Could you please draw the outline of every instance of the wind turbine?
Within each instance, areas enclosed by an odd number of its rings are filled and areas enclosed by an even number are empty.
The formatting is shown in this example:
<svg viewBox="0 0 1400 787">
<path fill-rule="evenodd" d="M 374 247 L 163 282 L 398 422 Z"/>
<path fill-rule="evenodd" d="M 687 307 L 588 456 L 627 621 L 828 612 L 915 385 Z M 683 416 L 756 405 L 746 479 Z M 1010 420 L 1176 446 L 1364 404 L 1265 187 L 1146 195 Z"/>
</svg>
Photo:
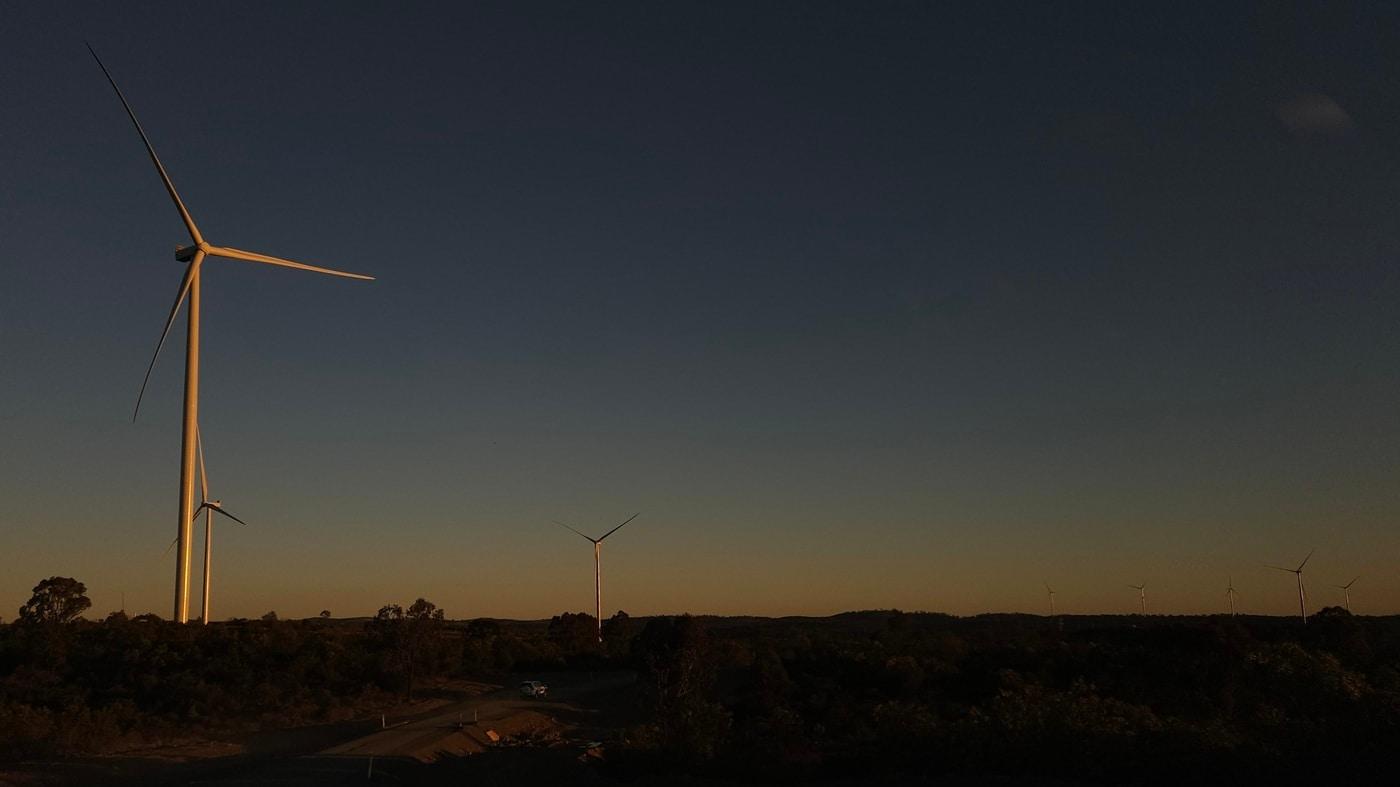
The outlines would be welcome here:
<svg viewBox="0 0 1400 787">
<path fill-rule="evenodd" d="M 1306 604 L 1306 596 L 1303 578 L 1303 568 L 1316 550 L 1314 549 L 1308 553 L 1308 555 L 1296 569 L 1292 569 L 1274 565 L 1266 564 L 1267 567 L 1295 574 L 1299 596 L 1300 610 L 1300 617 L 1305 625 L 1307 621 Z"/>
<path fill-rule="evenodd" d="M 1334 586 L 1344 591 L 1345 608 L 1348 613 L 1350 613 L 1349 588 L 1359 579 L 1359 575 L 1344 585 L 1336 585 Z"/>
<path fill-rule="evenodd" d="M 188 311 L 177 536 L 178 549 L 173 619 L 182 623 L 188 622 L 189 583 L 192 525 L 195 512 L 193 483 L 197 435 L 200 332 L 201 266 L 207 256 L 213 256 L 291 268 L 356 279 L 373 280 L 371 276 L 340 271 L 232 248 L 212 245 L 205 240 L 177 192 L 126 98 L 92 47 L 88 45 L 89 50 L 116 93 L 142 141 L 147 153 L 181 218 L 192 244 L 175 250 L 175 259 L 187 264 L 175 300 L 142 383 L 133 414 L 135 422 L 145 389 L 156 361 L 173 325 L 182 303 L 188 298 Z"/>
<path fill-rule="evenodd" d="M 202 447 L 202 437 L 197 429 L 198 462 L 201 490 L 201 501 L 193 516 L 196 521 L 202 511 L 205 516 L 205 542 L 201 624 L 209 625 L 212 558 L 212 517 L 216 512 L 246 526 L 245 522 L 223 508 L 220 500 L 210 500 Z M 176 546 L 179 540 L 178 536 L 167 548 L 166 553 Z"/>
<path fill-rule="evenodd" d="M 197 428 L 198 464 L 201 489 L 201 503 L 194 513 L 197 518 L 201 510 L 205 515 L 205 539 L 201 622 L 204 626 L 209 624 L 212 554 L 212 538 L 213 514 L 218 513 L 246 526 L 245 522 L 222 508 L 220 500 L 210 500 L 202 446 L 202 436 Z"/>
<path fill-rule="evenodd" d="M 1055 592 L 1046 581 L 1045 588 L 1047 592 L 1047 597 L 1049 605 L 1049 613 L 1051 617 L 1055 617 L 1055 609 L 1054 600 Z"/>
<path fill-rule="evenodd" d="M 1129 585 L 1129 587 L 1139 591 L 1140 601 L 1140 609 L 1142 615 L 1146 616 L 1147 612 L 1147 605 L 1145 593 L 1145 583 L 1140 585 Z"/>
<path fill-rule="evenodd" d="M 1237 592 L 1233 587 L 1232 578 L 1228 578 L 1228 581 L 1226 594 L 1229 605 L 1229 613 L 1232 617 L 1236 615 L 1236 602 Z"/>
<path fill-rule="evenodd" d="M 602 541 L 638 516 L 639 511 L 600 537 L 594 538 L 585 534 L 571 526 L 561 522 L 553 521 L 558 525 L 567 529 L 592 542 L 594 548 L 595 568 L 595 620 L 597 627 L 597 640 L 602 643 L 601 624 L 601 546 Z"/>
</svg>

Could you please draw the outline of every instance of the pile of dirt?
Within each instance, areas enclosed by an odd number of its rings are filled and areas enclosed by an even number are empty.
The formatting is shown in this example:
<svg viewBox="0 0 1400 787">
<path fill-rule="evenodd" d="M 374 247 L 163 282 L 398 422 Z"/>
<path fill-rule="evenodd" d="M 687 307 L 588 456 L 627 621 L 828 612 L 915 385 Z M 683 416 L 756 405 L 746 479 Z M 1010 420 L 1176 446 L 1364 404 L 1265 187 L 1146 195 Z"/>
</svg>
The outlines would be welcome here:
<svg viewBox="0 0 1400 787">
<path fill-rule="evenodd" d="M 483 731 L 472 726 L 436 737 L 403 753 L 403 755 L 423 763 L 430 763 L 444 758 L 461 757 L 486 751 L 490 743 Z"/>
<path fill-rule="evenodd" d="M 423 763 L 430 763 L 448 757 L 458 757 L 485 752 L 490 748 L 551 746 L 561 740 L 564 727 L 552 717 L 535 711 L 525 710 L 492 721 L 465 725 L 458 729 L 426 739 L 419 745 L 402 754 Z"/>
<path fill-rule="evenodd" d="M 555 718 L 539 712 L 530 710 L 522 710 L 492 722 L 490 726 L 496 731 L 504 745 L 535 745 L 559 740 L 565 728 Z"/>
</svg>

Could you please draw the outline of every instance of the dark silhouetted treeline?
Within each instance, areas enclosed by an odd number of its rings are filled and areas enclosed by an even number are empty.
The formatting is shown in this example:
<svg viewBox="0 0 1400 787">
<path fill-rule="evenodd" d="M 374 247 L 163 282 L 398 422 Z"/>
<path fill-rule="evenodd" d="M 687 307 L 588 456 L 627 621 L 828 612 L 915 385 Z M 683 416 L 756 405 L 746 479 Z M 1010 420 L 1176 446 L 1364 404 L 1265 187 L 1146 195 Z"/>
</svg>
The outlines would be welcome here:
<svg viewBox="0 0 1400 787">
<path fill-rule="evenodd" d="M 44 758 L 110 751 L 181 736 L 231 734 L 364 716 L 444 677 L 489 678 L 536 671 L 628 669 L 638 676 L 629 692 L 642 720 L 610 745 L 604 774 L 627 780 L 642 776 L 725 782 L 964 783 L 1173 783 L 1361 777 L 1389 764 L 1400 750 L 1400 618 L 1359 618 L 1329 607 L 1305 626 L 1290 618 L 987 615 L 970 618 L 882 611 L 813 618 L 614 617 L 604 622 L 603 644 L 591 615 L 567 613 L 548 621 L 450 620 L 429 601 L 385 606 L 373 619 L 235 620 L 204 627 L 115 614 L 100 622 L 83 620 L 80 583 L 46 581 L 18 622 L 0 626 L 0 758 Z"/>
<path fill-rule="evenodd" d="M 1256 783 L 1262 778 L 1280 779 L 1366 777 L 1389 769 L 1400 752 L 1400 618 L 1359 618 L 1329 607 L 1302 626 L 1297 619 L 1206 617 L 1094 617 L 1059 619 L 1006 615 L 969 618 L 890 612 L 857 613 L 816 620 L 652 619 L 633 643 L 650 722 L 631 732 L 627 753 L 610 764 L 623 777 L 669 769 L 723 780 L 802 782 L 829 779 L 867 783 L 1180 783 L 1186 779 Z"/>
</svg>

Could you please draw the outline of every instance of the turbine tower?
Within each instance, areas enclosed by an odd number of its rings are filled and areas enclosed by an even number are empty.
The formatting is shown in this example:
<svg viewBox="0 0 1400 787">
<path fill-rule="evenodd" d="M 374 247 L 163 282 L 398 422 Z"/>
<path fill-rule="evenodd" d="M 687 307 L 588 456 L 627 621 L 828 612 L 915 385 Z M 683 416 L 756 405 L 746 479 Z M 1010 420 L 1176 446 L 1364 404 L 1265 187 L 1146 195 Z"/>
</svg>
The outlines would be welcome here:
<svg viewBox="0 0 1400 787">
<path fill-rule="evenodd" d="M 1349 588 L 1359 579 L 1359 575 L 1344 585 L 1338 585 L 1334 586 L 1344 591 L 1344 598 L 1345 608 L 1348 613 L 1350 613 Z"/>
<path fill-rule="evenodd" d="M 1049 607 L 1049 615 L 1054 618 L 1055 615 L 1055 606 L 1054 602 L 1055 592 L 1046 581 L 1045 586 Z"/>
<path fill-rule="evenodd" d="M 1305 587 L 1303 579 L 1303 568 L 1316 550 L 1314 548 L 1296 569 L 1292 569 L 1273 565 L 1266 564 L 1267 567 L 1295 574 L 1299 598 L 1300 608 L 1300 614 L 1303 624 L 1307 624 L 1306 601 Z"/>
<path fill-rule="evenodd" d="M 1229 605 L 1229 613 L 1232 617 L 1236 615 L 1236 602 L 1237 592 L 1233 587 L 1232 576 L 1228 581 L 1226 594 Z"/>
<path fill-rule="evenodd" d="M 571 531 L 592 542 L 595 562 L 595 622 L 597 626 L 597 640 L 602 643 L 601 622 L 601 545 L 602 541 L 638 516 L 640 512 L 633 515 L 623 522 L 596 539 L 581 532 L 573 527 L 562 522 L 555 521 L 554 523 Z"/>
<path fill-rule="evenodd" d="M 88 45 L 89 50 L 116 93 L 142 141 L 146 151 L 178 213 L 193 245 L 176 249 L 175 259 L 187 264 L 175 300 L 144 378 L 133 415 L 134 422 L 152 370 L 183 302 L 189 297 L 187 329 L 185 380 L 177 525 L 179 552 L 177 556 L 173 620 L 182 623 L 188 622 L 192 524 L 195 510 L 193 497 L 198 409 L 201 281 L 201 267 L 206 257 L 213 256 L 291 268 L 356 279 L 370 280 L 374 277 L 330 269 L 228 247 L 214 246 L 205 240 L 177 192 L 126 98 L 92 47 Z"/>
<path fill-rule="evenodd" d="M 1147 616 L 1147 605 L 1145 591 L 1145 583 L 1140 585 L 1129 585 L 1129 587 L 1139 591 L 1140 601 L 1140 609 L 1143 616 Z"/>
<path fill-rule="evenodd" d="M 202 446 L 202 436 L 197 428 L 198 467 L 201 489 L 201 502 L 194 515 L 196 519 L 201 511 L 205 514 L 205 540 L 201 624 L 208 625 L 210 618 L 210 602 L 212 555 L 212 517 L 216 512 L 233 520 L 242 525 L 247 525 L 244 521 L 223 509 L 220 500 L 210 500 Z"/>
</svg>

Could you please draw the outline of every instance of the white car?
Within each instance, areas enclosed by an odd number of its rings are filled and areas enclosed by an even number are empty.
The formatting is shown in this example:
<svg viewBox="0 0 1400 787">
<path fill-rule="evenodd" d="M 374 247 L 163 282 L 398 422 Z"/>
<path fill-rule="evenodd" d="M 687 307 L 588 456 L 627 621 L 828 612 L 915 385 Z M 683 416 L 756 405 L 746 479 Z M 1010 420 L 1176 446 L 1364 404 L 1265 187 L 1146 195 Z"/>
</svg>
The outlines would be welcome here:
<svg viewBox="0 0 1400 787">
<path fill-rule="evenodd" d="M 520 692 L 523 696 L 531 698 L 543 698 L 547 696 L 548 686 L 542 682 L 538 681 L 525 681 L 520 684 Z"/>
</svg>

